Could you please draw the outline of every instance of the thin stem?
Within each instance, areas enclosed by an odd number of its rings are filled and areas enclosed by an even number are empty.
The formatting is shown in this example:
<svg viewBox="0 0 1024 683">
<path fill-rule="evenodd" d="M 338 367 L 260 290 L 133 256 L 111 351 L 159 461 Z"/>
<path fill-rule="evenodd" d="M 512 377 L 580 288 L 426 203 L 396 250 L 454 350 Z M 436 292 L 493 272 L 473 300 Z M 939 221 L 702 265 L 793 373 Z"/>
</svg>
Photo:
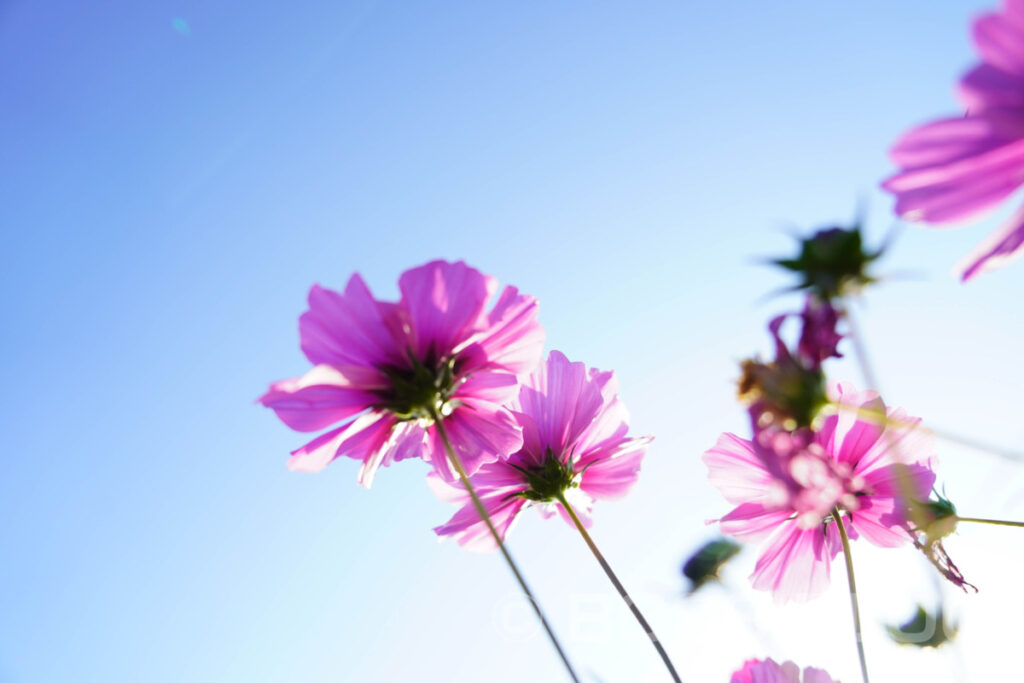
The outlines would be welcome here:
<svg viewBox="0 0 1024 683">
<path fill-rule="evenodd" d="M 528 599 L 564 665 L 573 683 L 580 683 L 580 680 L 541 608 L 496 529 L 487 511 L 471 483 L 463 465 L 451 443 L 443 424 L 443 418 L 435 412 L 434 422 L 452 464 L 469 495 L 478 514 L 485 523 L 522 590 Z"/>
<path fill-rule="evenodd" d="M 840 534 L 847 573 L 851 600 L 851 604 L 857 647 L 861 670 L 864 683 L 869 683 L 868 673 L 863 643 L 860 617 L 852 557 L 848 536 L 839 509 L 835 507 L 832 512 L 832 517 L 836 523 Z"/>
<path fill-rule="evenodd" d="M 563 493 L 558 493 L 557 499 L 567 512 L 589 548 L 603 570 L 649 638 L 663 661 L 670 675 L 675 683 L 680 683 L 680 678 L 666 651 L 651 627 L 599 550 L 574 509 L 569 503 Z"/>
<path fill-rule="evenodd" d="M 862 374 L 867 384 L 877 392 L 881 393 L 866 347 L 847 302 L 843 300 L 839 309 L 842 316 L 847 322 L 849 329 L 849 336 L 854 345 L 855 351 Z M 909 470 L 897 470 L 895 480 L 899 494 L 909 519 L 918 528 L 923 527 L 926 521 L 922 511 L 914 504 L 916 498 L 913 484 L 909 479 Z M 896 461 L 902 463 L 899 450 L 899 440 L 894 438 L 890 430 L 883 428 L 881 434 L 886 441 L 887 446 L 892 450 Z M 887 420 L 887 416 L 882 416 Z"/>
<path fill-rule="evenodd" d="M 988 519 L 984 518 L 977 518 L 956 516 L 957 521 L 962 522 L 970 522 L 1004 526 L 1019 527 L 1024 527 L 1024 522 Z"/>
</svg>

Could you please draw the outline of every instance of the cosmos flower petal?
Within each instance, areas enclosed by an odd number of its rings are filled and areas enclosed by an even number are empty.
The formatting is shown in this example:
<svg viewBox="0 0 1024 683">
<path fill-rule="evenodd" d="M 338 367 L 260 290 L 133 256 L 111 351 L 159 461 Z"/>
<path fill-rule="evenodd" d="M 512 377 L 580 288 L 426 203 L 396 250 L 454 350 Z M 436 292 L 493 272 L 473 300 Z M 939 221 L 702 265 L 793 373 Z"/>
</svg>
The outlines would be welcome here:
<svg viewBox="0 0 1024 683">
<path fill-rule="evenodd" d="M 825 543 L 825 536 L 820 527 L 801 529 L 793 519 L 780 524 L 777 531 L 768 542 L 757 562 L 751 577 L 755 588 L 772 592 L 776 602 L 782 603 L 789 600 L 806 601 L 822 593 L 829 584 L 831 554 Z"/>
<path fill-rule="evenodd" d="M 370 367 L 400 362 L 402 353 L 387 321 L 384 311 L 359 275 L 354 273 L 342 294 L 314 284 L 309 293 L 309 310 L 300 317 L 299 327 L 302 351 L 312 363 L 340 366 L 357 366 Z"/>
<path fill-rule="evenodd" d="M 459 544 L 469 550 L 480 552 L 495 550 L 497 546 L 489 529 L 478 513 L 472 501 L 470 500 L 458 510 L 448 522 L 435 528 L 434 532 L 440 536 L 454 536 Z M 481 497 L 481 501 L 499 535 L 503 541 L 513 526 L 526 501 L 520 497 L 499 492 Z"/>
<path fill-rule="evenodd" d="M 849 384 L 839 384 L 832 388 L 833 398 L 838 404 L 836 414 L 828 416 L 815 438 L 835 460 L 853 465 L 859 462 L 863 457 L 878 441 L 884 429 L 886 406 L 876 391 L 868 390 L 858 392 Z"/>
<path fill-rule="evenodd" d="M 512 415 L 506 410 L 486 402 L 463 404 L 444 420 L 444 427 L 468 475 L 475 473 L 482 465 L 514 452 L 522 445 L 522 434 Z M 457 474 L 450 464 L 443 442 L 437 436 L 432 442 L 429 458 L 439 475 L 447 481 L 456 481 Z M 429 430 L 436 434 L 436 426 Z"/>
<path fill-rule="evenodd" d="M 892 149 L 891 156 L 901 170 L 883 183 L 883 187 L 896 196 L 896 212 L 905 218 L 939 224 L 971 218 L 996 207 L 1024 183 L 1024 12 L 1022 0 L 1006 0 L 1000 12 L 983 15 L 973 24 L 973 40 L 983 62 L 969 71 L 960 81 L 958 93 L 968 108 L 967 116 L 926 124 L 906 134 Z M 1024 244 L 1024 217 L 1019 210 L 1010 221 L 983 242 L 956 267 L 964 281 L 1008 263 L 1018 257 Z"/>
<path fill-rule="evenodd" d="M 848 526 L 856 530 L 860 536 L 877 546 L 891 548 L 900 546 L 908 543 L 913 539 L 904 527 L 905 517 L 900 511 L 902 508 L 898 503 L 896 498 L 879 496 L 873 496 L 867 501 L 854 513 Z"/>
<path fill-rule="evenodd" d="M 542 444 L 556 452 L 566 452 L 596 417 L 603 404 L 600 389 L 589 382 L 586 366 L 581 362 L 572 363 L 559 351 L 551 351 L 547 362 L 525 380 L 517 401 L 512 404 L 513 410 L 530 415 L 538 430 L 538 438 Z"/>
<path fill-rule="evenodd" d="M 377 400 L 374 390 L 381 387 L 380 375 L 375 371 L 353 366 L 338 368 L 327 365 L 318 365 L 301 378 L 280 381 L 272 384 L 268 392 L 258 399 L 261 404 L 274 410 L 278 417 L 292 429 L 305 432 L 317 431 L 347 419 L 365 410 Z"/>
<path fill-rule="evenodd" d="M 983 273 L 1002 267 L 1021 257 L 1024 252 L 1024 208 L 1023 206 L 990 235 L 973 249 L 953 270 L 960 273 L 962 280 L 967 281 Z"/>
<path fill-rule="evenodd" d="M 1006 143 L 1007 138 L 999 134 L 994 121 L 989 118 L 980 116 L 967 117 L 959 116 L 926 123 L 907 132 L 889 149 L 889 156 L 892 161 L 906 170 L 933 167 L 973 157 Z M 883 183 L 883 187 L 892 192 L 900 192 L 920 188 L 921 184 L 912 182 L 914 177 L 900 173 Z"/>
<path fill-rule="evenodd" d="M 975 22 L 973 28 L 973 37 L 975 45 L 984 62 L 1009 73 L 1024 77 L 1024 28 L 1019 21 L 1002 14 L 991 13 L 979 17 Z"/>
<path fill-rule="evenodd" d="M 412 349 L 420 360 L 446 355 L 475 334 L 486 321 L 483 314 L 487 302 L 497 287 L 496 281 L 461 262 L 433 261 L 422 266 L 408 270 L 401 275 L 399 282 L 403 305 L 412 329 Z"/>
<path fill-rule="evenodd" d="M 759 503 L 743 503 L 719 520 L 719 528 L 722 533 L 746 542 L 752 542 L 761 540 L 767 537 L 784 522 L 790 519 L 793 515 L 792 511 L 788 509 L 769 508 Z"/>
<path fill-rule="evenodd" d="M 863 477 L 879 468 L 886 468 L 898 464 L 920 464 L 930 468 L 935 450 L 933 433 L 921 424 L 920 418 L 910 417 L 901 409 L 889 409 L 887 415 L 888 422 L 882 437 L 877 440 L 861 457 L 856 466 L 856 472 Z"/>
<path fill-rule="evenodd" d="M 701 458 L 709 470 L 708 479 L 730 503 L 742 503 L 762 500 L 769 496 L 775 480 L 769 472 L 756 452 L 752 443 L 731 433 L 725 433 L 720 436 L 715 446 L 707 451 Z"/>
<path fill-rule="evenodd" d="M 341 454 L 364 462 L 372 456 L 374 451 L 386 443 L 395 420 L 388 415 L 378 411 L 371 411 L 360 416 L 345 426 L 327 432 L 293 452 L 288 464 L 289 470 L 305 472 L 318 472 Z"/>
<path fill-rule="evenodd" d="M 539 306 L 535 297 L 520 294 L 516 288 L 510 286 L 505 288 L 488 317 L 488 327 L 470 340 L 473 345 L 481 347 L 483 355 L 491 365 L 518 375 L 528 374 L 536 368 L 542 356 L 545 332 L 536 320 Z"/>
<path fill-rule="evenodd" d="M 980 64 L 967 73 L 958 84 L 957 96 L 969 111 L 979 113 L 988 108 L 1024 108 L 1024 78 L 1011 74 L 987 64 Z"/>
<path fill-rule="evenodd" d="M 600 499 L 616 499 L 625 496 L 637 482 L 643 459 L 652 437 L 627 438 L 616 444 L 607 444 L 603 447 L 588 451 L 577 462 L 577 467 L 582 470 L 580 487 L 591 496 Z"/>
</svg>

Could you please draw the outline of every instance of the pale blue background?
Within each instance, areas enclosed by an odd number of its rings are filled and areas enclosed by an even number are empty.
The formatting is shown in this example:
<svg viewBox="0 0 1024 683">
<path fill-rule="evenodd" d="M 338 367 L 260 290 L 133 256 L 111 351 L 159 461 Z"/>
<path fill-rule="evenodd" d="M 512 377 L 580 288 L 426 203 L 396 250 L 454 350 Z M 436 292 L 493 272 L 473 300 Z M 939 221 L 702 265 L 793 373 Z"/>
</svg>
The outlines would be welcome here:
<svg viewBox="0 0 1024 683">
<path fill-rule="evenodd" d="M 380 296 L 393 297 L 399 272 L 434 257 L 461 258 L 540 298 L 550 347 L 619 374 L 636 432 L 657 434 L 635 495 L 598 508 L 594 535 L 661 633 L 688 682 L 721 681 L 748 656 L 791 657 L 858 680 L 842 567 L 827 597 L 806 606 L 775 607 L 744 580 L 757 553 L 749 550 L 727 574 L 729 586 L 684 602 L 678 562 L 713 533 L 703 523 L 728 509 L 706 480 L 699 457 L 721 431 L 744 429 L 732 392 L 738 358 L 769 348 L 763 321 L 799 301 L 763 298 L 788 281 L 757 261 L 792 250 L 787 232 L 851 218 L 859 200 L 870 206 L 870 236 L 879 242 L 892 226 L 889 200 L 874 189 L 890 170 L 884 149 L 908 125 L 954 110 L 952 81 L 972 60 L 966 21 L 987 3 L 973 1 L 600 2 L 60 2 L 0 1 L 0 380 L 2 384 L 0 499 L 0 682 L 173 681 L 559 681 L 558 661 L 519 603 L 501 560 L 438 543 L 430 529 L 451 513 L 423 485 L 424 465 L 412 462 L 381 472 L 369 493 L 355 486 L 356 463 L 343 459 L 316 477 L 286 471 L 286 454 L 304 441 L 253 402 L 268 382 L 305 371 L 295 328 L 310 283 L 339 287 L 358 269 Z M 948 270 L 987 231 L 977 226 L 953 233 L 906 228 L 879 272 L 909 274 L 870 291 L 860 315 L 889 399 L 941 427 L 1009 446 L 1019 443 L 1022 264 L 961 287 Z M 982 593 L 952 601 L 965 626 L 959 649 L 922 655 L 887 644 L 879 624 L 910 616 L 913 599 L 934 600 L 934 587 L 913 553 L 856 546 L 869 653 L 878 680 L 992 680 L 1012 662 L 1024 605 L 1019 582 L 1021 536 L 1013 530 L 966 528 L 948 546 Z M 658 661 L 572 530 L 528 514 L 510 542 L 582 672 L 609 681 L 664 680 Z M 1022 468 L 942 443 L 943 478 L 965 514 L 1024 517 Z M 860 382 L 855 366 L 839 363 L 834 376 Z"/>
</svg>

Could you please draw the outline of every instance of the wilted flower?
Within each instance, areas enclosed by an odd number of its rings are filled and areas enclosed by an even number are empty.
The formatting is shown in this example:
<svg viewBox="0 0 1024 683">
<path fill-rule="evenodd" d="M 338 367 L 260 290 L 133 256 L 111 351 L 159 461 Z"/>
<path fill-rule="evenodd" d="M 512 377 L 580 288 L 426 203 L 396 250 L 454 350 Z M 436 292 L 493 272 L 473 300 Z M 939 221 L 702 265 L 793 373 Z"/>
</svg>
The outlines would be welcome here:
<svg viewBox="0 0 1024 683">
<path fill-rule="evenodd" d="M 504 538 L 523 508 L 533 504 L 546 518 L 558 511 L 569 524 L 573 523 L 562 505 L 568 502 L 588 527 L 593 503 L 596 499 L 612 499 L 624 496 L 634 484 L 651 437 L 635 438 L 627 436 L 629 416 L 617 395 L 618 387 L 613 373 L 587 369 L 583 363 L 572 363 L 559 351 L 552 351 L 546 363 L 524 381 L 517 398 L 508 405 L 523 430 L 523 447 L 507 458 L 483 465 L 470 479 L 499 534 Z M 431 483 L 440 498 L 463 504 L 450 521 L 434 529 L 440 536 L 455 536 L 459 543 L 472 549 L 490 549 L 494 547 L 493 539 L 461 484 L 447 485 L 431 476 Z"/>
<path fill-rule="evenodd" d="M 812 367 L 820 366 L 826 359 L 842 357 L 837 348 L 842 336 L 837 330 L 839 318 L 839 313 L 829 301 L 819 299 L 815 294 L 808 294 L 801 316 L 802 328 L 798 344 L 798 355 Z"/>
<path fill-rule="evenodd" d="M 915 533 L 914 544 L 926 557 L 943 577 L 966 592 L 970 589 L 977 592 L 977 588 L 966 580 L 964 576 L 945 550 L 942 539 L 952 534 L 956 529 L 958 519 L 955 505 L 948 499 L 934 491 L 935 500 L 913 501 L 912 529 Z"/>
<path fill-rule="evenodd" d="M 739 398 L 748 404 L 754 431 L 778 425 L 788 430 L 810 426 L 815 416 L 828 401 L 825 389 L 825 379 L 819 363 L 810 364 L 802 361 L 799 356 L 791 353 L 780 335 L 780 329 L 788 315 L 779 315 L 769 323 L 769 330 L 775 343 L 775 360 L 770 362 L 763 362 L 757 359 L 749 359 L 741 363 L 741 377 L 738 383 Z"/>
<path fill-rule="evenodd" d="M 749 441 L 727 433 L 702 457 L 709 470 L 709 479 L 736 508 L 719 520 L 721 532 L 745 541 L 767 540 L 751 578 L 755 588 L 772 591 L 778 601 L 808 599 L 820 593 L 828 585 L 831 560 L 841 551 L 839 533 L 829 511 L 839 510 L 851 539 L 863 536 L 877 546 L 892 547 L 914 541 L 904 497 L 906 491 L 919 499 L 926 497 L 936 479 L 931 467 L 933 448 L 930 434 L 900 410 L 887 409 L 875 391 L 856 392 L 849 384 L 836 386 L 836 413 L 828 416 L 817 431 L 792 433 L 766 431 L 757 441 Z"/>
<path fill-rule="evenodd" d="M 743 668 L 732 675 L 729 683 L 841 683 L 831 678 L 824 670 L 811 667 L 804 669 L 802 678 L 800 668 L 790 660 L 779 664 L 770 658 L 763 660 L 752 659 L 745 662 Z"/>
<path fill-rule="evenodd" d="M 974 23 L 973 40 L 983 62 L 970 70 L 959 82 L 958 95 L 967 110 L 967 115 L 938 120 L 913 129 L 898 140 L 890 151 L 891 158 L 901 170 L 882 185 L 896 196 L 896 212 L 905 218 L 941 225 L 971 218 L 996 207 L 1024 183 L 1024 4 L 1016 0 L 1005 0 L 1002 12 L 983 15 Z M 973 250 L 958 267 L 964 280 L 1007 263 L 1021 255 L 1024 244 L 1024 211 L 1023 207 Z"/>
<path fill-rule="evenodd" d="M 289 468 L 301 471 L 319 471 L 341 454 L 362 461 L 358 482 L 369 487 L 377 468 L 405 458 L 421 458 L 431 463 L 439 475 L 448 481 L 456 478 L 434 422 L 440 418 L 468 472 L 520 448 L 523 439 L 515 419 L 503 405 L 518 390 L 518 376 L 534 369 L 542 352 L 543 330 L 536 321 L 537 301 L 507 286 L 489 311 L 486 306 L 498 287 L 496 281 L 461 262 L 436 261 L 404 272 L 399 281 L 401 297 L 397 304 L 375 300 L 359 274 L 352 276 L 343 294 L 314 285 L 309 294 L 309 309 L 300 319 L 301 349 L 315 367 L 304 376 L 275 383 L 258 401 L 270 408 L 292 429 L 309 433 L 342 423 L 292 453 Z"/>
</svg>

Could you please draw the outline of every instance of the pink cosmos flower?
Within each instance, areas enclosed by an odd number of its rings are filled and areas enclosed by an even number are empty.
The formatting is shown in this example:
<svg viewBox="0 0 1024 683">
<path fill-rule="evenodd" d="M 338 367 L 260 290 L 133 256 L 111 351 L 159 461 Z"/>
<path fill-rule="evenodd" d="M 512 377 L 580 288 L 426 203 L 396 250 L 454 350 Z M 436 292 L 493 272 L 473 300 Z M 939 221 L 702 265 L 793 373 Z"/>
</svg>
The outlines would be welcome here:
<svg viewBox="0 0 1024 683">
<path fill-rule="evenodd" d="M 613 373 L 587 369 L 583 363 L 571 362 L 559 351 L 552 351 L 547 361 L 523 383 L 518 395 L 509 406 L 523 432 L 523 447 L 508 458 L 483 465 L 470 480 L 503 540 L 524 507 L 534 505 L 547 518 L 557 510 L 571 526 L 572 522 L 560 503 L 564 498 L 589 528 L 592 507 L 595 499 L 612 499 L 624 496 L 634 484 L 651 437 L 633 438 L 628 436 L 628 413 L 617 395 L 618 387 Z M 438 535 L 455 537 L 460 544 L 474 550 L 489 550 L 495 547 L 493 539 L 461 485 L 448 486 L 432 475 L 431 484 L 440 498 L 463 505 L 447 523 L 436 528 Z"/>
<path fill-rule="evenodd" d="M 342 294 L 314 285 L 309 294 L 309 310 L 300 317 L 301 348 L 314 367 L 302 377 L 276 382 L 258 401 L 270 408 L 292 429 L 311 433 L 336 425 L 294 452 L 288 464 L 291 470 L 316 472 L 341 455 L 363 461 L 357 481 L 368 488 L 378 468 L 406 458 L 420 458 L 431 463 L 439 476 L 451 482 L 455 477 L 434 421 L 440 415 L 448 434 L 469 473 L 477 470 L 481 465 L 519 449 L 523 441 L 520 428 L 504 405 L 518 390 L 518 375 L 530 372 L 540 360 L 544 332 L 536 320 L 537 301 L 507 286 L 489 311 L 488 303 L 496 291 L 498 282 L 461 262 L 436 261 L 404 272 L 398 281 L 401 297 L 397 304 L 375 300 L 359 274 L 353 275 Z"/>
<path fill-rule="evenodd" d="M 799 667 L 789 660 L 780 665 L 770 658 L 763 660 L 752 659 L 746 662 L 741 670 L 735 672 L 730 679 L 730 683 L 841 683 L 834 680 L 823 670 L 811 667 L 804 669 L 802 679 Z"/>
<path fill-rule="evenodd" d="M 889 154 L 901 171 L 883 183 L 884 188 L 896 195 L 896 213 L 908 219 L 944 224 L 973 217 L 998 205 L 1024 183 L 1024 0 L 1003 0 L 1003 12 L 983 15 L 974 23 L 973 38 L 982 62 L 960 79 L 958 96 L 967 109 L 966 116 L 938 120 L 912 130 L 895 143 Z M 1023 207 L 970 253 L 958 267 L 964 280 L 1007 263 L 1024 253 L 1024 211 Z"/>
<path fill-rule="evenodd" d="M 894 547 L 914 541 L 901 493 L 911 492 L 917 500 L 926 499 L 936 478 L 931 469 L 933 446 L 930 434 L 900 409 L 887 409 L 875 391 L 856 392 L 851 386 L 840 384 L 833 390 L 836 409 L 815 432 L 791 435 L 765 431 L 756 443 L 725 433 L 702 458 L 709 469 L 709 479 L 735 508 L 718 521 L 722 532 L 748 542 L 767 539 L 751 577 L 755 588 L 772 591 L 777 601 L 806 600 L 821 593 L 828 585 L 831 560 L 842 550 L 838 530 L 829 513 L 838 507 L 851 539 L 862 536 L 880 547 Z M 878 416 L 887 415 L 885 425 Z"/>
</svg>

